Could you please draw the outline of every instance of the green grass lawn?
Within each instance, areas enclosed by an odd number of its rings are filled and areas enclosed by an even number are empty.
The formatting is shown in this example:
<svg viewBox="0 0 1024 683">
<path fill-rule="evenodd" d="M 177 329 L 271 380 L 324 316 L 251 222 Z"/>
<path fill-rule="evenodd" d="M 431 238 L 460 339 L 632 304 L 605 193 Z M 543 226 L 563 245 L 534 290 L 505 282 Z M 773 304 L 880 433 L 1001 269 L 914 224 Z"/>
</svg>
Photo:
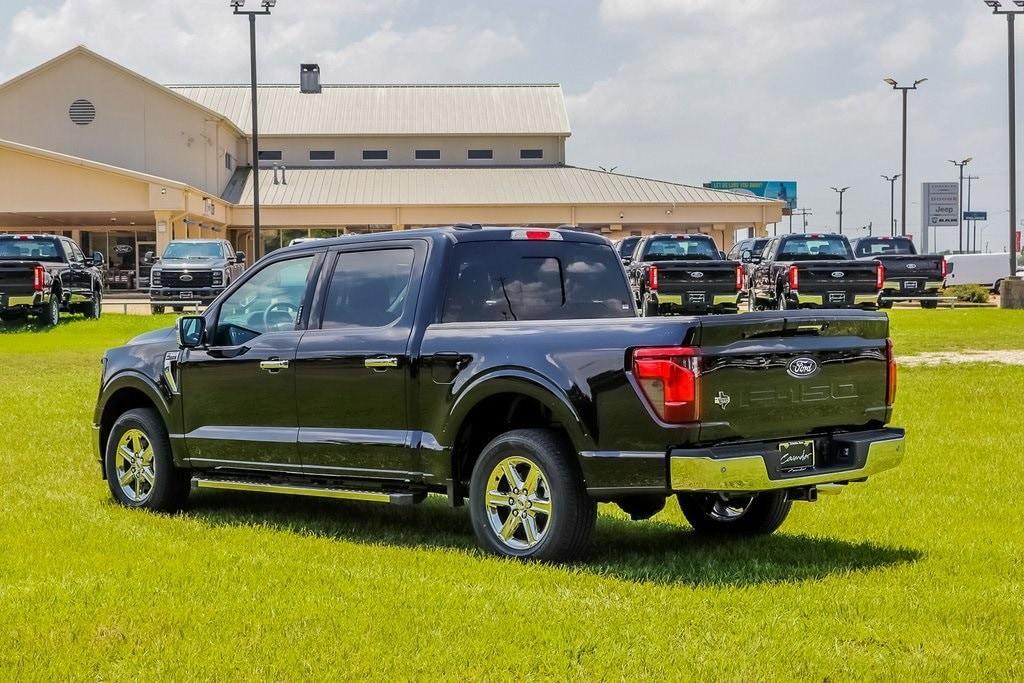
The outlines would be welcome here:
<svg viewBox="0 0 1024 683">
<path fill-rule="evenodd" d="M 914 309 L 895 309 L 888 311 L 891 323 L 891 334 L 898 355 L 940 351 L 987 350 L 1024 349 L 1024 310 L 980 309 L 961 309 L 932 310 Z"/>
<path fill-rule="evenodd" d="M 476 550 L 466 510 L 449 510 L 438 499 L 415 509 L 213 492 L 196 494 L 186 514 L 166 516 L 130 511 L 111 504 L 87 442 L 102 349 L 173 318 L 109 316 L 98 322 L 76 320 L 53 331 L 0 334 L 0 679 L 391 678 L 505 679 L 532 674 L 555 678 L 891 679 L 1024 677 L 1024 494 L 1020 483 L 1024 430 L 1007 401 L 1019 402 L 1024 368 L 981 364 L 902 369 L 896 423 L 909 427 L 909 457 L 902 467 L 813 504 L 797 503 L 787 524 L 773 537 L 742 543 L 704 543 L 692 535 L 674 504 L 650 522 L 632 522 L 605 505 L 587 561 L 565 567 L 522 564 L 492 558 Z M 923 316 L 948 317 L 950 339 L 986 332 L 972 348 L 991 348 L 1022 320 L 984 311 L 899 311 L 892 317 L 900 349 L 940 350 L 944 337 L 923 330 Z"/>
</svg>

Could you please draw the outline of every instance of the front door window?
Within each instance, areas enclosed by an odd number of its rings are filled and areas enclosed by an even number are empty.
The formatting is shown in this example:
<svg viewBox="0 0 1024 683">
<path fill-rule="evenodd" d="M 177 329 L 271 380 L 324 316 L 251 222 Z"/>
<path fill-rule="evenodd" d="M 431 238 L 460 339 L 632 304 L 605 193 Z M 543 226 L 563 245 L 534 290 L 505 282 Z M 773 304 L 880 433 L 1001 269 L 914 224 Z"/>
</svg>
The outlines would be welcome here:
<svg viewBox="0 0 1024 683">
<path fill-rule="evenodd" d="M 221 306 L 214 335 L 214 344 L 218 346 L 239 346 L 266 332 L 293 330 L 300 315 L 310 271 L 314 259 L 313 255 L 270 263 L 251 277 L 228 297 Z"/>
</svg>

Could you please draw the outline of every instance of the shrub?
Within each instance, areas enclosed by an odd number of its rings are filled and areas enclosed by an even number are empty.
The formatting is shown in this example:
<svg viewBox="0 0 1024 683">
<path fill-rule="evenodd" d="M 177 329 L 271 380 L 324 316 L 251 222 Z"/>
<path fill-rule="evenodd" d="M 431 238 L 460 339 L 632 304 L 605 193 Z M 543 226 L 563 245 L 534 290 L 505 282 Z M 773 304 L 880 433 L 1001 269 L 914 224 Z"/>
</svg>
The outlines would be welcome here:
<svg viewBox="0 0 1024 683">
<path fill-rule="evenodd" d="M 969 285 L 957 285 L 946 288 L 943 292 L 943 296 L 955 296 L 958 301 L 973 303 L 989 303 L 989 291 L 985 286 L 974 284 Z"/>
</svg>

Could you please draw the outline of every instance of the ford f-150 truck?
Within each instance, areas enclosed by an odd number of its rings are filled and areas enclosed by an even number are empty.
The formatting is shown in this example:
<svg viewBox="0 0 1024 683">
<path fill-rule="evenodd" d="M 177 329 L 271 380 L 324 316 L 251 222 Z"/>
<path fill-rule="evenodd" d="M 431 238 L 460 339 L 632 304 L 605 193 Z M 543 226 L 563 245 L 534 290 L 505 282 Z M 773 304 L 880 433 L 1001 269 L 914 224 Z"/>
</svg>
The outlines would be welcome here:
<svg viewBox="0 0 1024 683">
<path fill-rule="evenodd" d="M 937 308 L 939 294 L 947 275 L 947 262 L 943 255 L 920 255 L 911 238 L 882 236 L 856 239 L 851 243 L 855 257 L 862 260 L 873 260 L 883 265 L 885 276 L 878 303 L 879 308 L 891 308 L 893 302 L 899 300 L 918 300 L 922 308 Z"/>
<path fill-rule="evenodd" d="M 748 282 L 747 298 L 750 311 L 776 307 L 781 310 L 800 308 L 877 308 L 878 296 L 883 287 L 885 276 L 885 267 L 878 262 L 856 260 L 846 236 L 832 234 L 787 234 L 772 239 L 764 248 L 760 257 L 750 256 L 754 263 Z"/>
<path fill-rule="evenodd" d="M 193 487 L 406 504 L 421 502 L 429 493 L 444 494 L 452 505 L 469 504 L 471 524 L 483 548 L 500 555 L 563 561 L 581 552 L 594 525 L 598 500 L 615 502 L 635 518 L 648 518 L 675 496 L 692 527 L 701 534 L 742 536 L 770 533 L 782 524 L 794 501 L 809 501 L 898 465 L 904 452 L 904 430 L 890 426 L 897 374 L 885 314 L 859 311 L 776 311 L 730 316 L 637 318 L 623 267 L 609 241 L 588 233 L 530 228 L 433 228 L 332 239 L 282 249 L 265 256 L 200 315 L 181 317 L 176 328 L 148 333 L 105 353 L 91 442 L 114 500 L 128 507 L 177 510 Z"/>
<path fill-rule="evenodd" d="M 206 239 L 183 239 L 170 242 L 159 259 L 154 259 L 152 253 L 146 253 L 146 261 L 154 264 L 151 270 L 150 291 L 152 313 L 162 313 L 168 304 L 179 311 L 184 309 L 184 302 L 196 301 L 206 306 L 245 270 L 245 256 L 243 252 L 233 252 L 228 240 Z"/>
<path fill-rule="evenodd" d="M 650 316 L 675 313 L 737 312 L 739 293 L 744 289 L 744 270 L 740 263 L 725 259 L 711 236 L 699 234 L 662 234 L 643 237 L 638 244 L 627 270 L 635 300 L 642 316 Z"/>
<path fill-rule="evenodd" d="M 43 234 L 18 234 L 14 235 L 0 235 L 0 318 L 7 319 L 34 314 L 46 325 L 51 326 L 58 324 L 61 312 L 82 313 L 88 317 L 99 318 L 102 312 L 103 276 L 101 269 L 105 259 L 99 251 L 87 258 L 76 243 L 66 237 Z"/>
</svg>

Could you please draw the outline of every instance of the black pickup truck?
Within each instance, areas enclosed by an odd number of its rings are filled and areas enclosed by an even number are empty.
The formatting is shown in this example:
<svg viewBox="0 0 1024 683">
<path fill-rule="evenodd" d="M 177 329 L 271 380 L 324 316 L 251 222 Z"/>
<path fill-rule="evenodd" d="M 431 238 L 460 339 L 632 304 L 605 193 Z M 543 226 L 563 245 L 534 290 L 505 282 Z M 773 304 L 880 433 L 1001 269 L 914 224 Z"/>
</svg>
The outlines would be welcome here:
<svg viewBox="0 0 1024 683">
<path fill-rule="evenodd" d="M 939 294 L 947 275 L 947 265 L 944 255 L 919 255 L 913 242 L 909 237 L 883 237 L 858 238 L 851 243 L 856 259 L 876 261 L 884 267 L 885 276 L 878 303 L 879 308 L 891 308 L 893 302 L 900 300 L 918 300 L 922 308 L 937 308 Z"/>
<path fill-rule="evenodd" d="M 758 257 L 751 254 L 750 258 L 754 263 L 748 282 L 747 298 L 749 310 L 811 308 L 854 308 L 875 309 L 885 276 L 885 267 L 876 262 L 856 260 L 846 236 L 831 234 L 788 234 L 771 239 Z"/>
<path fill-rule="evenodd" d="M 75 242 L 66 237 L 43 234 L 0 235 L 0 318 L 7 320 L 34 314 L 48 327 L 58 324 L 61 311 L 82 313 L 91 318 L 100 318 L 102 311 L 103 276 L 101 269 L 105 260 L 101 252 L 95 252 L 91 258 L 86 256 Z"/>
<path fill-rule="evenodd" d="M 153 265 L 151 270 L 150 287 L 151 308 L 153 313 L 163 313 L 168 304 L 180 312 L 188 302 L 197 302 L 203 305 L 208 305 L 245 270 L 245 256 L 243 252 L 234 252 L 229 241 L 214 239 L 181 239 L 169 242 L 160 258 L 155 258 L 152 252 L 145 254 L 145 262 Z"/>
<path fill-rule="evenodd" d="M 567 560 L 582 549 L 595 523 L 597 501 L 614 501 L 636 519 L 651 517 L 674 495 L 697 533 L 740 536 L 771 533 L 784 521 L 794 500 L 808 501 L 898 465 L 904 452 L 904 430 L 889 426 L 897 376 L 884 313 L 788 311 L 724 316 L 637 318 L 623 268 L 610 243 L 600 236 L 567 230 L 434 228 L 333 239 L 285 248 L 264 257 L 200 316 L 183 316 L 176 328 L 148 333 L 105 353 L 91 439 L 114 500 L 126 506 L 156 510 L 177 510 L 194 487 L 407 504 L 418 503 L 431 493 L 446 495 L 452 506 L 469 502 L 471 524 L 483 548 L 501 555 L 550 560 Z"/>
<path fill-rule="evenodd" d="M 712 238 L 702 234 L 663 234 L 643 237 L 637 245 L 627 270 L 636 303 L 642 316 L 652 316 L 676 313 L 736 312 L 740 293 L 744 284 L 744 272 L 741 263 L 725 259 Z"/>
</svg>

